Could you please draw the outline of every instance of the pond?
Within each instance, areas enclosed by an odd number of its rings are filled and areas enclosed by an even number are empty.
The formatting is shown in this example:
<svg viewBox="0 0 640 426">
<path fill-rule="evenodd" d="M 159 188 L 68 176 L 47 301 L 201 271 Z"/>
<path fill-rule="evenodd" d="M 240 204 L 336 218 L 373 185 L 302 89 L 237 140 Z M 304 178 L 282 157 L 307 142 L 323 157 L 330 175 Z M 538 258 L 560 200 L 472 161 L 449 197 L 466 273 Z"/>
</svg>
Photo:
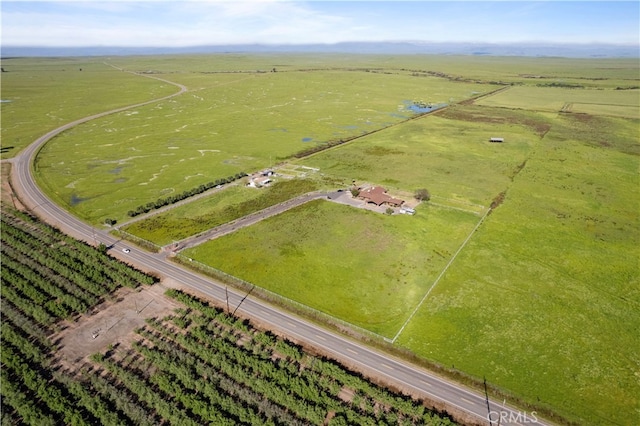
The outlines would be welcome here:
<svg viewBox="0 0 640 426">
<path fill-rule="evenodd" d="M 434 103 L 422 101 L 412 101 L 406 100 L 402 102 L 404 103 L 406 109 L 411 111 L 415 113 L 425 113 L 433 111 L 444 107 L 449 104 L 443 103 Z"/>
</svg>

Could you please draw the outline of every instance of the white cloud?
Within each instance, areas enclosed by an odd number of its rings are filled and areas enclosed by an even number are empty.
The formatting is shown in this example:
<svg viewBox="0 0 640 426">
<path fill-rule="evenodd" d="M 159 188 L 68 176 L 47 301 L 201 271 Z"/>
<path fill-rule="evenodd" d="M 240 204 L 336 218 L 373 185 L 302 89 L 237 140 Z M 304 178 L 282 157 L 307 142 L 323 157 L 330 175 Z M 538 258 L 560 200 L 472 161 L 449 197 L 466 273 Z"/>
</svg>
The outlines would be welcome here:
<svg viewBox="0 0 640 426">
<path fill-rule="evenodd" d="M 174 46 L 263 42 L 268 43 L 299 43 L 314 42 L 342 32 L 335 30 L 337 26 L 349 24 L 348 20 L 339 16 L 319 12 L 303 3 L 269 0 L 247 2 L 208 1 L 170 2 L 144 2 L 135 4 L 122 2 L 95 2 L 49 3 L 46 11 L 39 9 L 28 10 L 26 3 L 16 10 L 2 10 L 2 43 L 6 45 L 77 46 L 115 44 L 126 46 Z"/>
<path fill-rule="evenodd" d="M 438 2 L 424 1 L 394 2 L 332 1 L 312 2 L 273 0 L 189 0 L 87 1 L 28 1 L 0 0 L 2 11 L 2 46 L 83 46 L 100 45 L 173 47 L 195 45 L 251 43 L 275 44 L 332 43 L 343 41 L 406 40 L 505 42 L 538 40 L 545 41 L 575 41 L 628 42 L 637 44 L 637 7 L 629 7 L 630 2 L 597 3 L 595 7 L 586 7 L 592 3 L 555 2 L 551 1 L 535 2 L 502 1 L 496 2 Z"/>
</svg>

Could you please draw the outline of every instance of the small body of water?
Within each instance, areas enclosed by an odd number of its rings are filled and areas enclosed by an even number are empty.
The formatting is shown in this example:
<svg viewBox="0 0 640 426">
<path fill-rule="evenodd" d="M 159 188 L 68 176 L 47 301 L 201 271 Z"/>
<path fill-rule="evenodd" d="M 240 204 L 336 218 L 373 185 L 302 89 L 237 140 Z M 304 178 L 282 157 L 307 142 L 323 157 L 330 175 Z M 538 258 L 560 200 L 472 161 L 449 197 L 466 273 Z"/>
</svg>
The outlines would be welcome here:
<svg viewBox="0 0 640 426">
<path fill-rule="evenodd" d="M 75 194 L 72 194 L 71 197 L 70 202 L 71 206 L 75 206 L 81 203 L 82 202 L 89 200 L 91 198 L 84 198 L 80 197 Z"/>
<path fill-rule="evenodd" d="M 309 142 L 313 141 L 313 138 L 309 137 L 304 137 L 303 139 L 302 137 L 302 142 Z"/>
<path fill-rule="evenodd" d="M 121 166 L 119 167 L 117 167 L 109 171 L 108 172 L 108 173 L 113 174 L 120 174 L 123 169 L 123 167 Z"/>
<path fill-rule="evenodd" d="M 0 100 L 0 103 L 8 103 L 12 102 L 12 100 Z"/>
<path fill-rule="evenodd" d="M 403 101 L 406 109 L 411 111 L 415 113 L 425 113 L 433 111 L 447 106 L 447 103 L 434 103 L 418 101 Z"/>
</svg>

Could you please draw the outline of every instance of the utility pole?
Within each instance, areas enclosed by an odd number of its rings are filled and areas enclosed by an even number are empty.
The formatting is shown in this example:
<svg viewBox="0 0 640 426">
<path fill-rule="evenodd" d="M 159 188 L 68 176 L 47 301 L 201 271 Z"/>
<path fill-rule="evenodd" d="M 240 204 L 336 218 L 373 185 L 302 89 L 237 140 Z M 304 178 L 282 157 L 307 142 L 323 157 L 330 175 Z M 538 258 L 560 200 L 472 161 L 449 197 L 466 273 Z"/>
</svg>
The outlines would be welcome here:
<svg viewBox="0 0 640 426">
<path fill-rule="evenodd" d="M 488 413 L 488 418 L 490 426 L 493 426 L 493 421 L 491 415 L 491 411 L 489 401 L 488 394 L 487 390 L 486 377 L 483 376 L 484 385 L 485 395 Z"/>
</svg>

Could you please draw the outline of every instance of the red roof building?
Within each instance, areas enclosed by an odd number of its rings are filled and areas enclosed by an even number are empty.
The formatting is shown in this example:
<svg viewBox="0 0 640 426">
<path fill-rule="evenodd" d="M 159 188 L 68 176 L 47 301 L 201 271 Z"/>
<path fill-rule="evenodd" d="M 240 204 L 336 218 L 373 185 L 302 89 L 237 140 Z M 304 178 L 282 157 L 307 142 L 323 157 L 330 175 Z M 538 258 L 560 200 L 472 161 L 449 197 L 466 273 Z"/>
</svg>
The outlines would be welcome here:
<svg viewBox="0 0 640 426">
<path fill-rule="evenodd" d="M 395 207 L 401 206 L 404 202 L 404 200 L 394 198 L 388 195 L 383 187 L 375 186 L 360 191 L 357 197 L 364 200 L 368 203 L 374 204 L 378 206 L 385 204 Z"/>
</svg>

